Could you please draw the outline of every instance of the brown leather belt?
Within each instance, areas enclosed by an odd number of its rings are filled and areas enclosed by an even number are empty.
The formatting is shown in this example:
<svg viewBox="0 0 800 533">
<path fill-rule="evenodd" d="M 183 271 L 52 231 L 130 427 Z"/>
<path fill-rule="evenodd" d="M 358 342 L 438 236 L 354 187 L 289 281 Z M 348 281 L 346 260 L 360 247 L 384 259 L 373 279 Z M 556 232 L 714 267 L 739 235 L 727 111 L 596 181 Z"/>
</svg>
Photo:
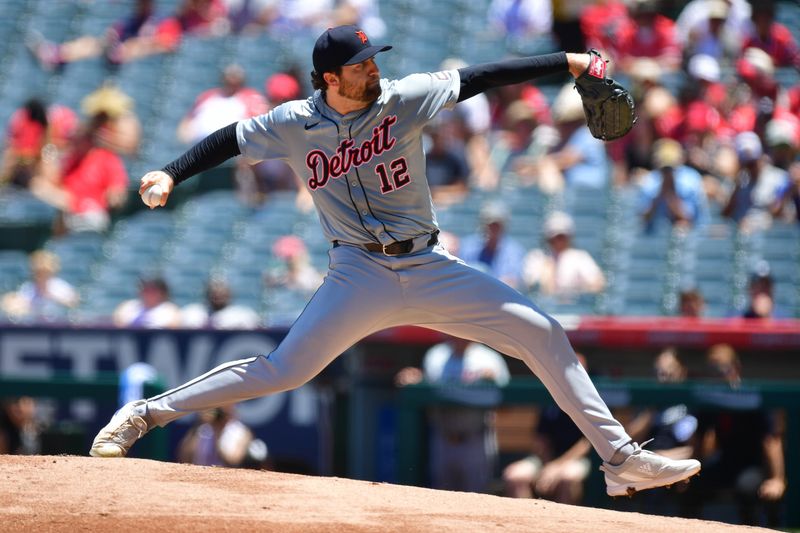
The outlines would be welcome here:
<svg viewBox="0 0 800 533">
<path fill-rule="evenodd" d="M 407 254 L 414 251 L 414 243 L 419 237 L 402 241 L 398 241 L 385 245 L 378 243 L 367 243 L 354 245 L 374 253 L 381 253 L 387 256 L 397 256 Z M 430 236 L 425 246 L 426 247 L 432 246 L 438 243 L 438 237 L 439 231 L 435 230 Z M 334 248 L 344 244 L 337 240 L 333 241 Z"/>
</svg>

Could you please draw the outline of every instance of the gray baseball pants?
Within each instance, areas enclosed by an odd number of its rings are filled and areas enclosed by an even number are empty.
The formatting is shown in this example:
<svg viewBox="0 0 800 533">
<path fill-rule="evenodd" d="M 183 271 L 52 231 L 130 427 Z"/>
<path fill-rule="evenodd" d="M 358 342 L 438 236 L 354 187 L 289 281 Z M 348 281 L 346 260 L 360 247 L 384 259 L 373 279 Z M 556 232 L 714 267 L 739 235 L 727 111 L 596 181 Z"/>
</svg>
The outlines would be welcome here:
<svg viewBox="0 0 800 533">
<path fill-rule="evenodd" d="M 272 353 L 226 363 L 193 380 L 148 400 L 148 414 L 159 427 L 187 414 L 296 388 L 309 381 L 338 356 L 361 339 L 380 330 L 401 325 L 418 325 L 458 337 L 485 344 L 499 352 L 522 360 L 543 383 L 561 409 L 570 416 L 604 461 L 609 460 L 618 449 L 632 440 L 612 415 L 577 358 L 562 327 L 523 295 L 491 276 L 468 266 L 438 245 L 408 255 L 389 257 L 344 244 L 331 249 L 329 271 L 323 283 L 281 343 Z"/>
</svg>

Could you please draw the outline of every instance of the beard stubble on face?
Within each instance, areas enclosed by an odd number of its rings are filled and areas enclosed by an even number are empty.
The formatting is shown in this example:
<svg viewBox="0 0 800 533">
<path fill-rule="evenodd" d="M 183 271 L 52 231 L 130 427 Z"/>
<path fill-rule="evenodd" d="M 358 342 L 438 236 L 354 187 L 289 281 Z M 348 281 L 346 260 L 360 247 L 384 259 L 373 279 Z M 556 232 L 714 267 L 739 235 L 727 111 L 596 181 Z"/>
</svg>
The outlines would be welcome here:
<svg viewBox="0 0 800 533">
<path fill-rule="evenodd" d="M 353 100 L 366 103 L 370 103 L 376 100 L 381 93 L 380 82 L 371 83 L 369 82 L 362 87 L 355 83 L 342 79 L 338 89 L 338 94 L 343 97 Z"/>
</svg>

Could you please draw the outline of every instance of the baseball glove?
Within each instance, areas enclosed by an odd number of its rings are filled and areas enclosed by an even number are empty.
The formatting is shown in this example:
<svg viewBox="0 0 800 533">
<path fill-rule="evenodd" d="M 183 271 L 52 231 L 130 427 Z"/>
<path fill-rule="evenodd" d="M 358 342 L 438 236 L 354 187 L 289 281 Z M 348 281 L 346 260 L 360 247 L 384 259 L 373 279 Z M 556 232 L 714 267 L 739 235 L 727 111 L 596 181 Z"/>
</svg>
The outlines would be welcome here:
<svg viewBox="0 0 800 533">
<path fill-rule="evenodd" d="M 593 136 L 604 141 L 616 139 L 623 136 L 629 132 L 636 120 L 634 101 L 628 90 L 611 78 L 606 77 L 606 62 L 597 50 L 589 50 L 590 58 L 590 63 L 586 71 L 581 74 L 575 81 L 575 86 L 581 97 L 588 126 Z"/>
</svg>

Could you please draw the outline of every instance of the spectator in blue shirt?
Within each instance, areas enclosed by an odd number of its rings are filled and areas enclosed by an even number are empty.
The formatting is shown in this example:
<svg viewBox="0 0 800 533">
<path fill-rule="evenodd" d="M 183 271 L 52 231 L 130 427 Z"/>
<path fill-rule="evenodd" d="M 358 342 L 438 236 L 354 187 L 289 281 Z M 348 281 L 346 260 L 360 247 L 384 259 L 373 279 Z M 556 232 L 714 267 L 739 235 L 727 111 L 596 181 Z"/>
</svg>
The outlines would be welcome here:
<svg viewBox="0 0 800 533">
<path fill-rule="evenodd" d="M 670 139 L 661 139 L 654 144 L 652 157 L 654 170 L 643 177 L 639 189 L 639 212 L 643 219 L 645 231 L 651 233 L 659 230 L 666 223 L 673 226 L 689 229 L 706 223 L 709 216 L 707 199 L 703 188 L 702 177 L 697 171 L 684 164 L 684 150 L 677 141 Z"/>
<path fill-rule="evenodd" d="M 564 86 L 553 103 L 553 121 L 560 140 L 548 154 L 543 163 L 542 173 L 546 174 L 549 162 L 552 168 L 563 176 L 563 186 L 602 189 L 609 183 L 610 167 L 604 143 L 592 136 L 587 126 L 580 96 L 571 83 Z M 544 175 L 541 179 L 546 182 Z"/>
<path fill-rule="evenodd" d="M 763 153 L 763 146 L 758 136 L 753 132 L 742 132 L 735 137 L 735 146 L 739 163 L 739 170 L 736 176 L 735 185 L 722 212 L 723 215 L 732 219 L 745 231 L 755 231 L 769 228 L 772 222 L 772 208 L 778 200 L 778 194 L 789 180 L 787 172 L 771 164 Z"/>
<path fill-rule="evenodd" d="M 524 247 L 514 239 L 505 234 L 505 228 L 510 216 L 509 208 L 503 203 L 496 201 L 489 201 L 482 207 L 479 215 L 482 231 L 463 238 L 460 245 L 461 258 L 468 264 L 485 271 L 493 275 L 511 287 L 517 288 L 521 287 L 523 258 L 525 253 Z"/>
</svg>

